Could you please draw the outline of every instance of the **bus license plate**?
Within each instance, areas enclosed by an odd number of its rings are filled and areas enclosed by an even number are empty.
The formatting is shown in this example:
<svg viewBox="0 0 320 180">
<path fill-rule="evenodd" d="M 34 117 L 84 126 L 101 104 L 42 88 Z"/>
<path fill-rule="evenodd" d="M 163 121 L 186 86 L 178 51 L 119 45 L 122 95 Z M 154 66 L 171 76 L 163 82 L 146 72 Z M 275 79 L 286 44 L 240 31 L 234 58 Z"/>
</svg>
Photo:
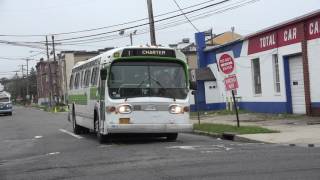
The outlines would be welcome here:
<svg viewBox="0 0 320 180">
<path fill-rule="evenodd" d="M 119 124 L 129 124 L 130 120 L 130 118 L 119 118 Z"/>
</svg>

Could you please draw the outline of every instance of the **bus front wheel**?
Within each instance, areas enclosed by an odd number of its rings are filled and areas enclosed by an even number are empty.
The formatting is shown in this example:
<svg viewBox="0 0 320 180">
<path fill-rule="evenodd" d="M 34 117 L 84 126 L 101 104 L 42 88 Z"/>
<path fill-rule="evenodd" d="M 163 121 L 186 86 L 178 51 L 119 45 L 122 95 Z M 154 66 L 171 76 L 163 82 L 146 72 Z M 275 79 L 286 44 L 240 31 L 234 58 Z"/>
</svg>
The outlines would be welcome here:
<svg viewBox="0 0 320 180">
<path fill-rule="evenodd" d="M 170 133 L 166 135 L 167 140 L 170 141 L 176 141 L 177 137 L 178 137 L 178 133 Z"/>
<path fill-rule="evenodd" d="M 94 118 L 94 131 L 96 132 L 97 138 L 99 143 L 101 144 L 109 142 L 111 142 L 110 139 L 111 138 L 107 135 L 101 134 L 100 126 L 98 116 L 95 111 Z"/>
</svg>

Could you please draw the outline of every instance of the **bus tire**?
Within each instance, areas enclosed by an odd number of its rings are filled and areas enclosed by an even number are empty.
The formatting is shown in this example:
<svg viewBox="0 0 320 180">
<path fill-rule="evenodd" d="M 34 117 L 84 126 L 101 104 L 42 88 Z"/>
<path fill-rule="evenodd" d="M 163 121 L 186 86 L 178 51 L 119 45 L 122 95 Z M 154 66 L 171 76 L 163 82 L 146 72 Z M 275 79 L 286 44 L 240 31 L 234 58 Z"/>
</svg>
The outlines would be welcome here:
<svg viewBox="0 0 320 180">
<path fill-rule="evenodd" d="M 167 141 L 176 141 L 177 137 L 178 137 L 178 133 L 170 133 L 166 135 L 166 137 Z"/>
<path fill-rule="evenodd" d="M 94 132 L 95 132 L 99 143 L 102 144 L 107 142 L 107 138 L 106 135 L 101 134 L 100 129 L 99 117 L 97 111 L 94 111 Z"/>
<path fill-rule="evenodd" d="M 73 130 L 74 134 L 81 134 L 82 130 L 81 126 L 77 125 L 76 120 L 75 113 L 75 109 L 73 105 L 72 110 L 72 118 Z"/>
</svg>

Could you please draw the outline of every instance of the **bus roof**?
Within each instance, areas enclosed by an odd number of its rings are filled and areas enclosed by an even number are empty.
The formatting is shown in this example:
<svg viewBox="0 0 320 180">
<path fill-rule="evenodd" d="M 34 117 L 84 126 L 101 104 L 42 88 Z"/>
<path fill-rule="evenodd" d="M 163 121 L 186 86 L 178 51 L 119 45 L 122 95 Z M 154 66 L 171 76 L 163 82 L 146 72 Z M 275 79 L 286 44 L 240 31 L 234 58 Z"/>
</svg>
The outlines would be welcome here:
<svg viewBox="0 0 320 180">
<path fill-rule="evenodd" d="M 0 94 L 0 98 L 8 97 L 9 99 L 11 97 L 10 93 L 9 93 L 5 91 L 1 91 Z"/>
<path fill-rule="evenodd" d="M 179 50 L 171 48 L 166 47 L 150 46 L 127 46 L 129 47 L 124 47 L 112 49 L 101 54 L 84 61 L 79 62 L 72 68 L 75 69 L 80 66 L 91 62 L 97 61 L 99 64 L 110 63 L 115 59 L 123 57 L 127 57 L 132 55 L 130 54 L 134 54 L 134 56 L 143 56 L 164 57 L 169 57 L 178 59 L 186 63 L 186 58 L 184 54 Z"/>
</svg>

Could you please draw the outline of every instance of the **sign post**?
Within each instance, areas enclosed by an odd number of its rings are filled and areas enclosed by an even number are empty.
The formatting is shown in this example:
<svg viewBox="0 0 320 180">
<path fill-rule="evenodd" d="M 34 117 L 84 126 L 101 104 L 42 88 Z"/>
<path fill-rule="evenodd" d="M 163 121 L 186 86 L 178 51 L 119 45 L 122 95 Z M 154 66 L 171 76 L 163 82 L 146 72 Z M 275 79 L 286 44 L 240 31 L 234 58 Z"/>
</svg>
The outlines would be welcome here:
<svg viewBox="0 0 320 180">
<path fill-rule="evenodd" d="M 197 90 L 193 90 L 192 93 L 194 96 L 194 100 L 196 105 L 197 115 L 198 123 L 200 126 L 200 114 L 198 101 L 197 94 L 198 91 Z M 192 69 L 190 72 L 191 82 L 196 83 L 197 83 L 196 69 Z"/>
<path fill-rule="evenodd" d="M 218 65 L 218 67 L 222 76 L 224 80 L 226 90 L 231 92 L 234 104 L 235 112 L 236 110 L 237 127 L 240 127 L 239 114 L 238 116 L 237 102 L 235 96 L 234 90 L 236 90 L 239 86 L 236 75 L 236 68 L 234 60 L 233 52 L 231 51 L 227 52 L 225 52 L 217 55 Z"/>
</svg>

